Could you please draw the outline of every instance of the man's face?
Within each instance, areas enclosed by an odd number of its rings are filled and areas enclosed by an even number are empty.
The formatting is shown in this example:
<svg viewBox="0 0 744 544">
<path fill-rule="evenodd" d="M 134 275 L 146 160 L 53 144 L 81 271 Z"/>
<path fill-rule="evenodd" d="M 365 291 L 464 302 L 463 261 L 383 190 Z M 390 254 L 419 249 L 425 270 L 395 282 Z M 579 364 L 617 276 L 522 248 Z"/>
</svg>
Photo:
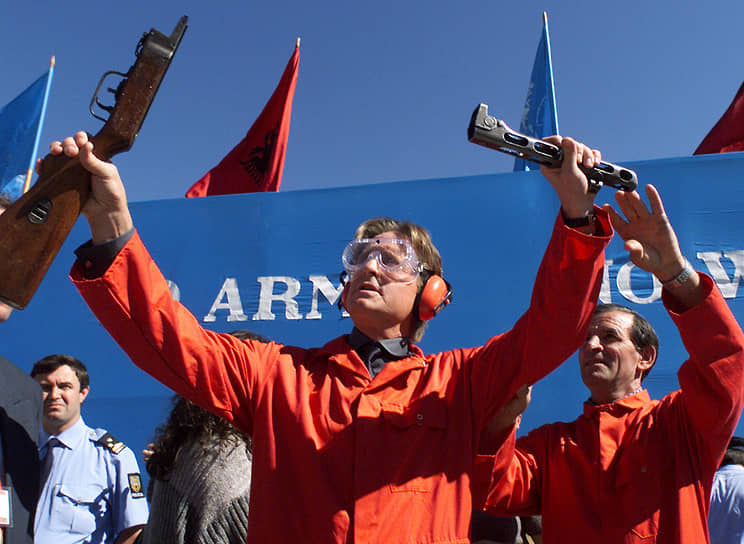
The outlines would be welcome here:
<svg viewBox="0 0 744 544">
<path fill-rule="evenodd" d="M 12 307 L 0 302 L 0 323 L 6 321 L 9 317 L 12 311 Z M 0 216 L 4 212 L 6 208 L 0 204 Z"/>
<path fill-rule="evenodd" d="M 67 365 L 63 365 L 48 374 L 35 376 L 36 381 L 40 384 L 42 391 L 43 408 L 42 419 L 42 426 L 48 433 L 56 435 L 70 427 L 80 418 L 81 406 L 89 391 L 89 386 L 81 390 L 79 380 L 73 369 Z"/>
<path fill-rule="evenodd" d="M 350 278 L 345 295 L 345 306 L 355 325 L 363 332 L 374 339 L 391 338 L 400 336 L 409 337 L 413 321 L 412 311 L 418 289 L 418 282 L 417 278 L 407 282 L 395 281 L 382 268 L 376 258 L 370 258 Z M 391 232 L 384 232 L 374 239 L 392 239 L 401 238 L 398 234 Z"/>
<path fill-rule="evenodd" d="M 640 372 L 649 367 L 647 359 L 637 349 L 631 340 L 630 334 L 634 319 L 632 315 L 621 311 L 615 311 L 595 315 L 592 319 L 585 343 L 579 350 L 579 360 L 582 379 L 591 392 L 593 400 L 598 403 L 611 402 L 629 395 L 640 386 Z"/>
</svg>

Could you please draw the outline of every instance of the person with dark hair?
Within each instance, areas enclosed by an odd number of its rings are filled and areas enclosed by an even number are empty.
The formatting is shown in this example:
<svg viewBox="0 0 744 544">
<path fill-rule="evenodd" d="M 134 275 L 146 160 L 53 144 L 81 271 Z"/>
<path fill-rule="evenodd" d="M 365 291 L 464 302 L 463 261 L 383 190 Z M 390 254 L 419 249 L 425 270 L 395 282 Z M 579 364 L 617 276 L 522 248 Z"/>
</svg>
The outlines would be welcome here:
<svg viewBox="0 0 744 544">
<path fill-rule="evenodd" d="M 150 502 L 150 516 L 138 544 L 186 544 L 197 543 L 244 544 L 247 536 L 252 460 L 250 437 L 239 431 L 225 420 L 208 412 L 180 396 L 175 396 L 172 410 L 165 425 L 158 429 L 146 466 L 151 479 L 148 488 L 148 498 Z"/>
<path fill-rule="evenodd" d="M 579 166 L 591 167 L 601 159 L 599 152 L 567 138 L 553 137 L 550 141 L 564 148 L 562 168 L 541 170 L 562 201 L 550 242 L 536 280 L 529 309 L 511 330 L 493 337 L 482 346 L 426 355 L 418 346 L 425 322 L 450 300 L 450 290 L 442 276 L 441 258 L 425 228 L 403 221 L 377 217 L 361 224 L 341 255 L 347 276 L 339 298 L 353 321 L 352 331 L 313 349 L 244 340 L 206 330 L 186 308 L 171 298 L 167 285 L 136 232 L 126 204 L 125 191 L 116 167 L 95 157 L 89 137 L 83 132 L 51 145 L 51 153 L 77 157 L 91 175 L 91 194 L 83 208 L 91 230 L 91 241 L 78 249 L 71 277 L 94 313 L 136 364 L 181 395 L 253 435 L 254 451 L 248 542 L 429 542 L 467 543 L 471 516 L 470 479 L 480 431 L 487 420 L 524 384 L 543 378 L 581 344 L 600 289 L 605 247 L 612 233 L 607 212 L 593 206 L 595 195 Z"/>
<path fill-rule="evenodd" d="M 613 305 L 601 305 L 595 311 L 583 346 L 577 351 L 581 376 L 590 393 L 581 416 L 571 423 L 559 422 L 545 425 L 514 441 L 514 431 L 497 455 L 478 458 L 478 465 L 494 463 L 486 509 L 494 515 L 541 514 L 545 542 L 575 542 L 684 544 L 708 542 L 707 510 L 714 475 L 738 421 L 744 399 L 744 334 L 711 277 L 695 271 L 683 256 L 657 190 L 649 184 L 646 191 L 651 205 L 650 212 L 637 193 L 616 192 L 616 198 L 625 217 L 610 209 L 613 225 L 624 240 L 632 263 L 654 275 L 662 284 L 662 301 L 679 331 L 690 357 L 677 372 L 681 389 L 653 401 L 641 384 L 658 357 L 658 338 L 648 322 L 631 309 Z"/>
<path fill-rule="evenodd" d="M 240 431 L 224 419 L 208 412 L 176 394 L 173 398 L 173 406 L 166 423 L 157 429 L 154 443 L 150 445 L 146 460 L 146 467 L 151 479 L 148 488 L 148 499 L 150 503 L 150 516 L 137 544 L 244 544 L 247 536 L 252 462 L 251 437 Z M 245 329 L 229 333 L 237 338 L 266 342 L 265 338 Z"/>
<path fill-rule="evenodd" d="M 133 452 L 104 429 L 93 429 L 87 426 L 81 416 L 81 407 L 90 390 L 87 368 L 81 361 L 69 355 L 58 354 L 45 357 L 35 363 L 30 373 L 42 388 L 42 428 L 39 434 L 39 456 L 42 460 L 41 492 L 34 522 L 35 542 L 60 544 L 111 543 L 123 544 L 132 542 L 147 519 L 148 510 L 137 462 Z"/>
<path fill-rule="evenodd" d="M 7 493 L 0 493 L 0 511 L 9 512 L 11 519 L 4 521 L 0 520 L 0 542 L 7 544 L 31 544 L 33 540 L 33 518 L 39 492 L 39 465 L 37 443 L 40 422 L 41 400 L 41 391 L 37 383 L 22 370 L 5 358 L 0 357 L 0 488 L 5 489 Z M 0 302 L 0 324 L 10 317 L 12 310 L 10 306 Z M 0 215 L 10 206 L 12 201 L 4 194 L 0 193 Z"/>
<path fill-rule="evenodd" d="M 715 475 L 711 492 L 710 509 L 708 519 L 711 544 L 744 544 L 744 438 L 733 435 L 720 466 Z"/>
</svg>

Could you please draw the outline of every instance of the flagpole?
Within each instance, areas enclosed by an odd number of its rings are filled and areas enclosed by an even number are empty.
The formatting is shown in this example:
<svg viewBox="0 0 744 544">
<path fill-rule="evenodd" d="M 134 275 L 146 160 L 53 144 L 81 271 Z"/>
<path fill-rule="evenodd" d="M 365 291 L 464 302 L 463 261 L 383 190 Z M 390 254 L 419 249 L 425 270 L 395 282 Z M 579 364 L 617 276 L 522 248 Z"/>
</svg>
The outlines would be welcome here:
<svg viewBox="0 0 744 544">
<path fill-rule="evenodd" d="M 35 164 L 42 128 L 44 121 L 45 115 L 55 63 L 55 56 L 52 56 L 50 60 L 50 65 L 47 79 L 42 107 L 30 162 L 27 172 L 23 190 L 24 195 L 30 189 L 30 182 L 33 172 Z"/>
<path fill-rule="evenodd" d="M 548 20 L 547 13 L 545 10 L 543 13 L 544 30 L 546 39 L 547 56 L 549 69 L 550 93 L 551 94 L 550 99 L 552 104 L 556 104 L 555 97 L 555 90 L 552 63 L 552 57 L 551 50 L 548 27 Z M 555 127 L 555 133 L 560 134 L 558 122 L 557 107 L 553 107 L 553 120 Z"/>
</svg>

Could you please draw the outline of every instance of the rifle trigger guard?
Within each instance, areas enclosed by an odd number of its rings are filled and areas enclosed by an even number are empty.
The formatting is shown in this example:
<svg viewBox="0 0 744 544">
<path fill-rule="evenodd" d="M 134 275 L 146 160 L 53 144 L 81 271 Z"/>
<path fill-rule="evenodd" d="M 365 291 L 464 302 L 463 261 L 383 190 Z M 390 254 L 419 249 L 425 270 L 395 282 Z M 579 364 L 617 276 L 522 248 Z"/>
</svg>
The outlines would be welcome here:
<svg viewBox="0 0 744 544">
<path fill-rule="evenodd" d="M 110 88 L 107 90 L 115 95 L 115 102 L 118 97 L 118 90 L 128 75 L 117 71 L 107 71 L 101 77 L 95 91 L 90 103 L 89 110 L 92 116 L 99 120 L 103 121 L 105 123 L 108 119 L 96 113 L 93 106 L 97 106 L 102 110 L 109 113 L 113 110 L 114 106 L 109 106 L 102 103 L 99 98 L 99 92 L 106 78 L 110 75 L 118 76 L 122 78 L 122 79 L 116 89 Z"/>
</svg>

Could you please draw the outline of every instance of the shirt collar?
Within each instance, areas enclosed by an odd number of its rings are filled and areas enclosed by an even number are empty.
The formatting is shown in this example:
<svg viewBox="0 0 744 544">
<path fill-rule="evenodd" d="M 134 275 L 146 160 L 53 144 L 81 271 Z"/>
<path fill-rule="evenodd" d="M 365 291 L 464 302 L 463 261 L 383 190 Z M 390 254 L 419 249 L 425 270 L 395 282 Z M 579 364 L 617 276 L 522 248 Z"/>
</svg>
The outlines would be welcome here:
<svg viewBox="0 0 744 544">
<path fill-rule="evenodd" d="M 619 414 L 629 412 L 645 405 L 651 400 L 647 390 L 643 389 L 637 393 L 610 403 L 602 404 L 594 404 L 589 398 L 584 404 L 584 415 L 588 416 L 601 411 Z"/>
<path fill-rule="evenodd" d="M 410 345 L 407 339 L 398 336 L 397 338 L 383 339 L 376 342 L 391 360 L 403 359 L 411 355 Z M 352 331 L 348 336 L 348 342 L 351 347 L 356 350 L 364 345 L 374 341 L 354 326 Z"/>
<path fill-rule="evenodd" d="M 72 426 L 57 435 L 51 435 L 42 428 L 39 435 L 39 443 L 40 449 L 45 448 L 52 437 L 56 438 L 62 445 L 70 449 L 75 449 L 83 440 L 87 435 L 87 428 L 81 416 Z"/>
</svg>

